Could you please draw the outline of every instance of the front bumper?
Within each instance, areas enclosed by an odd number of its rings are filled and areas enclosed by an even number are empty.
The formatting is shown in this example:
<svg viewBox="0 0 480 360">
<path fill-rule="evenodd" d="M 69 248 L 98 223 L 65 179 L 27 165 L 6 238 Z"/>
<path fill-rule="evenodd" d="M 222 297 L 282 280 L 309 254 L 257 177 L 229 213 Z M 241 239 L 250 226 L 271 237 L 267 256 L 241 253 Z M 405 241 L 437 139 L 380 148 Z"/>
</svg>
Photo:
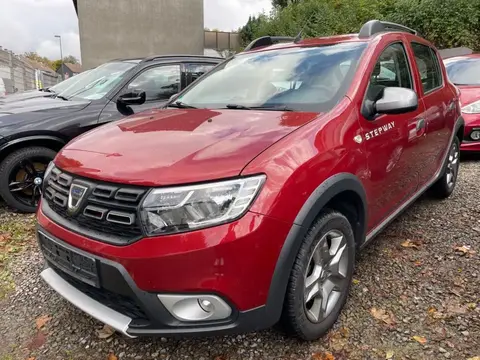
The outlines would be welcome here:
<svg viewBox="0 0 480 360">
<path fill-rule="evenodd" d="M 69 231 L 52 222 L 39 210 L 37 236 L 47 264 L 41 276 L 53 289 L 74 305 L 93 317 L 130 337 L 157 335 L 165 336 L 204 335 L 219 335 L 260 330 L 272 326 L 278 319 L 273 318 L 271 308 L 267 313 L 266 298 L 279 250 L 284 239 L 281 234 L 289 226 L 255 214 L 250 214 L 235 223 L 225 225 L 202 232 L 204 248 L 180 253 L 178 249 L 171 254 L 162 257 L 155 253 L 161 247 L 158 241 L 155 247 L 151 239 L 144 239 L 128 246 L 116 246 L 101 244 Z M 168 311 L 158 298 L 158 294 L 207 294 L 220 297 L 233 310 L 226 319 L 192 322 L 180 321 Z M 48 251 L 42 247 L 41 237 L 48 238 L 60 247 L 94 261 L 99 281 L 92 280 L 89 284 L 75 276 L 82 271 L 72 267 L 66 269 L 47 256 Z M 225 240 L 226 233 L 222 231 L 222 227 L 235 229 L 238 238 L 223 245 L 209 246 L 216 242 L 210 231 Z M 183 234 L 176 237 L 180 246 L 185 247 L 188 235 Z M 229 270 L 231 265 L 237 265 L 239 258 L 245 266 L 237 268 L 236 275 Z M 167 271 L 164 262 L 169 265 L 174 258 L 176 262 L 175 270 Z M 242 221 L 249 225 L 249 232 L 244 233 L 240 230 L 243 226 Z M 252 248 L 252 239 L 264 241 L 261 249 L 258 243 Z M 147 246 L 148 253 L 140 251 L 142 246 Z M 244 246 L 248 247 L 249 254 L 245 254 Z M 201 263 L 207 268 L 196 268 Z M 273 264 L 267 266 L 270 256 Z M 176 271 L 183 266 L 183 272 Z M 143 275 L 149 273 L 147 280 Z M 273 245 L 279 243 L 278 249 Z M 168 241 L 164 245 L 168 248 Z"/>
<path fill-rule="evenodd" d="M 475 141 L 470 138 L 470 134 L 475 130 L 480 130 L 480 114 L 463 114 L 465 121 L 464 138 L 459 149 L 464 152 L 480 152 L 480 141 Z"/>
</svg>

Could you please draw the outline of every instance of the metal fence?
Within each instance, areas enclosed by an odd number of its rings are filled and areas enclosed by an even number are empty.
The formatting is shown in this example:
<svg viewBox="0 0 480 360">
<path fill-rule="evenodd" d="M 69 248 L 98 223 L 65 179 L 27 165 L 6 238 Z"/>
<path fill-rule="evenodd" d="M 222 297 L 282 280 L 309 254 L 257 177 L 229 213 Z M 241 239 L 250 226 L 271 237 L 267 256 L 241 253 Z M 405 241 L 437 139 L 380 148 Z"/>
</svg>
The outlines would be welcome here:
<svg viewBox="0 0 480 360">
<path fill-rule="evenodd" d="M 52 86 L 60 82 L 61 78 L 58 74 L 39 69 L 35 69 L 27 60 L 17 55 L 10 51 L 0 47 L 0 78 L 3 78 L 11 80 L 14 90 L 19 92 L 24 91 L 48 87 Z"/>
</svg>

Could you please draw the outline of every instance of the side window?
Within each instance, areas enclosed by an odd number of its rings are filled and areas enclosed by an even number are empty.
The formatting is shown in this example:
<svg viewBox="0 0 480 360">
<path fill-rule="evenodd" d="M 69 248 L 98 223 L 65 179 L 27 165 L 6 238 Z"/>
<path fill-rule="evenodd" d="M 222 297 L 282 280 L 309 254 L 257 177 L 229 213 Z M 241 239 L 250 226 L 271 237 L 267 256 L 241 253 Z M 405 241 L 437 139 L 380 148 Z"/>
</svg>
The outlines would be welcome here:
<svg viewBox="0 0 480 360">
<path fill-rule="evenodd" d="M 412 48 L 415 56 L 415 60 L 419 71 L 424 92 L 427 93 L 443 85 L 442 75 L 437 57 L 433 50 L 428 46 L 422 44 L 416 43 L 412 43 Z"/>
<path fill-rule="evenodd" d="M 194 82 L 195 81 L 201 76 L 212 69 L 215 65 L 213 64 L 187 64 L 186 66 L 187 86 Z"/>
<path fill-rule="evenodd" d="M 179 65 L 170 65 L 166 66 L 160 66 L 148 69 L 135 78 L 127 87 L 128 90 L 141 90 L 146 92 L 146 100 L 149 101 L 168 100 L 173 95 L 180 91 L 180 81 L 181 73 Z"/>
<path fill-rule="evenodd" d="M 367 96 L 368 100 L 375 101 L 381 96 L 382 92 L 385 87 L 402 87 L 412 89 L 411 73 L 404 47 L 401 43 L 394 43 L 386 48 L 379 57 L 370 78 L 370 83 L 367 92 Z"/>
</svg>

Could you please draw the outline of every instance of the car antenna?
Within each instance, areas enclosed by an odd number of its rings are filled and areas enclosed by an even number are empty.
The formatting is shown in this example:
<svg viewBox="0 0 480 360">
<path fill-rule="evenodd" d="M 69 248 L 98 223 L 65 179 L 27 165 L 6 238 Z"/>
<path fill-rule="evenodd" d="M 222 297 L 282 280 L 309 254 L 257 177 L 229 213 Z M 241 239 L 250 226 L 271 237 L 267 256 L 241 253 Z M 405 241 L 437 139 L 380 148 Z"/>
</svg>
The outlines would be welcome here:
<svg viewBox="0 0 480 360">
<path fill-rule="evenodd" d="M 305 23 L 304 24 L 300 31 L 294 39 L 294 43 L 296 43 L 300 42 L 302 38 L 303 32 L 305 28 L 315 14 L 316 13 L 312 13 Z"/>
</svg>

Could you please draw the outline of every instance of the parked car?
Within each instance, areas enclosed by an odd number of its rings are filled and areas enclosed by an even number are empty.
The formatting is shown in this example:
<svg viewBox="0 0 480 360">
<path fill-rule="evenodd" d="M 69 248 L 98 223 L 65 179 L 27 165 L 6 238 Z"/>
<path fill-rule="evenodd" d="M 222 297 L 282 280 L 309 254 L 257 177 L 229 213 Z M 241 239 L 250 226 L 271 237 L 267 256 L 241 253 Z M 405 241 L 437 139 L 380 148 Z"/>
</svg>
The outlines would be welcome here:
<svg viewBox="0 0 480 360">
<path fill-rule="evenodd" d="M 54 97 L 58 94 L 74 84 L 80 80 L 86 75 L 88 74 L 89 70 L 87 70 L 77 75 L 63 81 L 51 87 L 40 89 L 30 90 L 16 93 L 6 96 L 2 99 L 0 95 L 0 112 L 3 105 L 13 102 L 26 100 L 41 97 Z"/>
<path fill-rule="evenodd" d="M 147 111 L 91 131 L 67 144 L 48 167 L 38 218 L 38 240 L 47 264 L 40 276 L 63 297 L 87 313 L 128 336 L 153 335 L 222 334 L 267 328 L 281 320 L 290 333 L 307 340 L 320 338 L 335 323 L 346 301 L 352 279 L 356 254 L 427 189 L 440 198 L 448 198 L 455 187 L 459 166 L 459 147 L 464 127 L 457 90 L 448 78 L 434 46 L 404 26 L 372 20 L 364 25 L 358 34 L 305 40 L 265 37 L 258 40 L 199 79 L 161 109 Z M 426 78 L 419 74 L 419 63 L 426 67 Z"/>
<path fill-rule="evenodd" d="M 37 207 L 45 169 L 57 152 L 71 139 L 91 129 L 134 113 L 161 106 L 167 102 L 171 96 L 179 92 L 204 73 L 225 59 L 201 56 L 155 56 L 150 58 L 117 60 L 106 63 L 92 70 L 75 82 L 52 98 L 37 98 L 5 104 L 0 107 L 0 195 L 10 207 L 23 212 L 34 212 Z M 135 102 L 137 92 L 143 92 L 144 100 L 140 105 Z"/>
<path fill-rule="evenodd" d="M 461 151 L 480 152 L 480 54 L 472 54 L 470 55 L 452 57 L 444 60 L 447 73 L 451 81 L 459 88 L 461 93 L 460 98 L 463 116 L 465 120 L 465 135 L 460 147 Z"/>
</svg>

